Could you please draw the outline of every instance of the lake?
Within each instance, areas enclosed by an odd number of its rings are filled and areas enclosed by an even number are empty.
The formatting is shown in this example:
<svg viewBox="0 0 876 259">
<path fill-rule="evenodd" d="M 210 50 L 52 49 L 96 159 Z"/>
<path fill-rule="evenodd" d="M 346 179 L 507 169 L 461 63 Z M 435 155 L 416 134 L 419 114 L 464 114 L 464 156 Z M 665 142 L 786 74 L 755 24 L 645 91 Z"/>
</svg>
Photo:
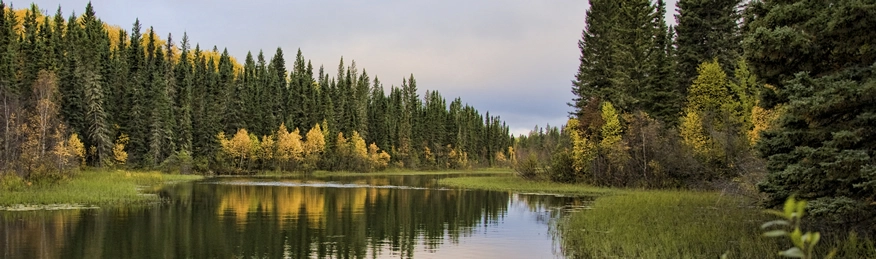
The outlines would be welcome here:
<svg viewBox="0 0 876 259">
<path fill-rule="evenodd" d="M 158 204 L 118 208 L 20 212 L 0 211 L 0 257 L 5 258 L 503 258 L 562 258 L 562 253 L 552 228 L 564 211 L 585 205 L 591 200 L 583 198 L 487 191 L 450 189 L 435 184 L 438 179 L 459 175 L 394 175 L 308 178 L 257 178 L 223 177 L 165 187 L 155 194 L 168 201 Z"/>
</svg>

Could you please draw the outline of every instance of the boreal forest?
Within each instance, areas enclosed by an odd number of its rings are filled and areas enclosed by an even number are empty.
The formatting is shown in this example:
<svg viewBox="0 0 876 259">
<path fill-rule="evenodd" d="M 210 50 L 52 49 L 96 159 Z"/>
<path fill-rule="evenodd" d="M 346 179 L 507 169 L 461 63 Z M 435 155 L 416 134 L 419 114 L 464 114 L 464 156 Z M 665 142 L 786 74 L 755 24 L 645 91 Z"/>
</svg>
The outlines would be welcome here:
<svg viewBox="0 0 876 259">
<path fill-rule="evenodd" d="M 187 35 L 160 37 L 157 32 L 135 20 L 131 29 L 103 23 L 90 2 L 82 15 L 65 14 L 59 6 L 54 15 L 46 15 L 35 5 L 19 10 L 0 2 L 0 98 L 2 102 L 0 149 L 0 171 L 16 174 L 27 179 L 62 178 L 80 166 L 167 170 L 171 171 L 228 174 L 275 170 L 308 172 L 318 170 L 374 171 L 389 167 L 417 169 L 464 169 L 510 163 L 512 139 L 508 128 L 498 116 L 482 113 L 458 98 L 449 101 L 437 91 L 427 91 L 421 96 L 413 73 L 387 88 L 381 80 L 342 58 L 337 66 L 337 75 L 329 75 L 321 65 L 317 68 L 298 50 L 289 68 L 284 51 L 278 48 L 271 53 L 248 53 L 241 63 L 217 46 L 205 47 L 189 41 Z"/>
<path fill-rule="evenodd" d="M 876 210 L 876 82 L 876 4 L 872 1 L 751 1 L 731 0 L 715 1 L 681 0 L 677 2 L 676 24 L 666 23 L 666 2 L 645 0 L 623 1 L 591 0 L 579 46 L 580 65 L 572 83 L 574 98 L 569 104 L 573 110 L 567 125 L 538 127 L 516 140 L 517 172 L 527 178 L 615 187 L 700 189 L 736 193 L 760 199 L 764 207 L 776 207 L 792 197 L 808 200 L 811 214 L 817 222 L 844 230 L 849 229 L 872 235 Z"/>
</svg>

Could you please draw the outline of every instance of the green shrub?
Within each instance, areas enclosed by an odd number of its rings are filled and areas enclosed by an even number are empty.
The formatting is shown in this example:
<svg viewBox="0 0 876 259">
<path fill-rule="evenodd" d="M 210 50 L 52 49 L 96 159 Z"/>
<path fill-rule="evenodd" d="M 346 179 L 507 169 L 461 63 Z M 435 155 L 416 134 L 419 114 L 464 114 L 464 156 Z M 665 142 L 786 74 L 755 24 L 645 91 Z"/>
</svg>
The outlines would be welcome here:
<svg viewBox="0 0 876 259">
<path fill-rule="evenodd" d="M 574 166 L 574 161 L 569 152 L 556 152 L 551 159 L 551 166 L 549 172 L 550 172 L 549 176 L 552 181 L 558 182 L 562 182 L 567 183 L 575 181 L 576 177 Z"/>
<path fill-rule="evenodd" d="M 27 186 L 26 182 L 20 177 L 15 174 L 11 173 L 0 175 L 0 190 L 7 191 L 19 191 L 24 190 Z"/>
</svg>

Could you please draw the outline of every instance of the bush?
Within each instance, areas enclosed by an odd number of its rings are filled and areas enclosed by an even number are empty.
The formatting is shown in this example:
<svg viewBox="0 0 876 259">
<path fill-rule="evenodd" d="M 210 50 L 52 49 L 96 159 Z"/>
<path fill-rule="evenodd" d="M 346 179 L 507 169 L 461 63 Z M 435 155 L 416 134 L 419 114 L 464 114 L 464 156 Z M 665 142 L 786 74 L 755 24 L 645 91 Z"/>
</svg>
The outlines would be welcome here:
<svg viewBox="0 0 876 259">
<path fill-rule="evenodd" d="M 26 188 L 27 185 L 23 179 L 15 174 L 11 173 L 6 173 L 8 174 L 0 175 L 0 190 L 7 191 L 20 191 Z"/>
<path fill-rule="evenodd" d="M 549 172 L 549 177 L 552 181 L 559 182 L 574 182 L 576 179 L 576 175 L 574 167 L 574 161 L 570 153 L 566 151 L 561 152 L 556 152 L 551 159 L 551 166 Z"/>
<path fill-rule="evenodd" d="M 541 170 L 543 171 L 535 154 L 530 154 L 527 158 L 518 162 L 514 167 L 515 172 L 516 170 L 517 175 L 525 179 L 536 179 L 539 175 Z"/>
<path fill-rule="evenodd" d="M 163 172 L 169 173 L 190 174 L 192 173 L 192 169 L 194 166 L 194 161 L 191 155 L 186 151 L 180 151 L 173 154 L 163 161 L 160 166 Z"/>
</svg>

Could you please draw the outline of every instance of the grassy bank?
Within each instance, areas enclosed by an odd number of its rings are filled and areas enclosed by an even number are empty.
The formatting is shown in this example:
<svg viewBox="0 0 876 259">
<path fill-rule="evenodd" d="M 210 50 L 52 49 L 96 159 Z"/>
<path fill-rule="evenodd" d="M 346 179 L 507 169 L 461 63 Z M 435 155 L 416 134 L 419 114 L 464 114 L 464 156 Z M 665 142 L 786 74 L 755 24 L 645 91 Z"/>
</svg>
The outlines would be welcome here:
<svg viewBox="0 0 876 259">
<path fill-rule="evenodd" d="M 310 174 L 313 177 L 335 177 L 358 176 L 382 176 L 405 175 L 438 175 L 459 174 L 470 175 L 497 174 L 510 174 L 514 172 L 509 169 L 491 168 L 484 168 L 486 169 L 464 170 L 453 170 L 431 171 L 415 171 L 407 169 L 390 169 L 382 171 L 364 173 L 360 172 L 338 171 L 317 171 Z M 251 176 L 260 177 L 294 177 L 303 176 L 304 174 L 300 172 L 265 171 Z"/>
<path fill-rule="evenodd" d="M 624 192 L 616 189 L 602 188 L 576 184 L 568 184 L 543 181 L 530 181 L 511 175 L 501 176 L 492 177 L 488 176 L 470 177 L 462 177 L 442 179 L 437 183 L 457 188 L 476 189 L 499 191 L 511 191 L 525 193 L 547 193 L 560 194 L 583 195 L 599 195 Z"/>
<path fill-rule="evenodd" d="M 589 210 L 574 213 L 562 220 L 556 230 L 562 236 L 565 252 L 573 258 L 716 258 L 728 251 L 731 258 L 758 258 L 769 257 L 782 250 L 777 240 L 760 237 L 760 224 L 771 218 L 742 197 L 723 196 L 714 192 L 631 190 L 600 188 L 583 185 L 523 180 L 514 176 L 471 177 L 444 179 L 439 183 L 455 187 L 505 191 L 599 195 Z"/>
<path fill-rule="evenodd" d="M 781 251 L 780 240 L 761 237 L 760 224 L 773 218 L 766 215 L 743 198 L 723 196 L 714 192 L 670 191 L 628 191 L 623 194 L 601 197 L 596 199 L 590 210 L 573 214 L 562 221 L 558 229 L 562 237 L 567 253 L 575 257 L 594 258 L 717 258 L 726 251 L 730 258 L 755 258 L 772 257 L 777 251 Z"/>
<path fill-rule="evenodd" d="M 55 184 L 29 186 L 21 190 L 0 192 L 0 207 L 31 208 L 61 208 L 69 206 L 108 206 L 157 201 L 159 197 L 144 194 L 139 190 L 143 189 L 156 188 L 167 182 L 189 181 L 201 179 L 201 176 L 189 175 L 176 175 L 162 174 L 158 172 L 134 172 L 118 170 L 114 171 L 85 171 L 77 174 L 71 179 Z"/>
</svg>

